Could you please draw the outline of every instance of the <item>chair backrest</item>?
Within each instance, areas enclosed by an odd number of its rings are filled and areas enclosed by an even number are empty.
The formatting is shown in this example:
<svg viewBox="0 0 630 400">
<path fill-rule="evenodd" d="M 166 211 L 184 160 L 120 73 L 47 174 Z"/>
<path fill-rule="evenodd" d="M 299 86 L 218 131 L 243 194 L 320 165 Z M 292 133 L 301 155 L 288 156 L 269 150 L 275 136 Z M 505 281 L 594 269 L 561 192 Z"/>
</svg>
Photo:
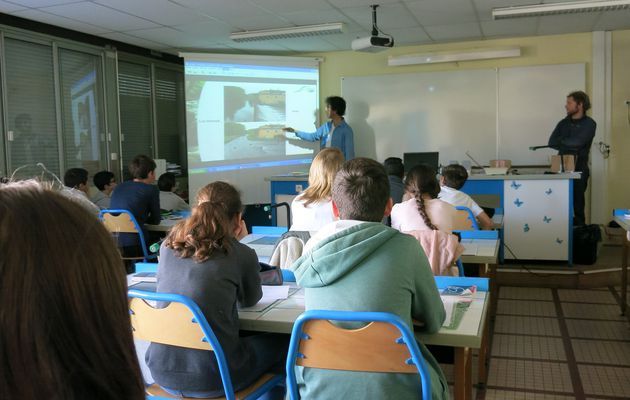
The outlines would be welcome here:
<svg viewBox="0 0 630 400">
<path fill-rule="evenodd" d="M 351 371 L 420 374 L 422 399 L 431 399 L 431 389 L 429 372 L 411 330 L 401 318 L 393 314 L 380 312 L 359 312 L 310 310 L 299 316 L 293 326 L 286 366 L 288 390 L 292 400 L 299 399 L 295 374 L 295 365 L 314 368 Z M 369 324 L 359 329 L 345 329 L 334 325 L 329 321 L 362 322 Z"/>
<path fill-rule="evenodd" d="M 468 207 L 462 206 L 456 206 L 457 213 L 453 225 L 453 231 L 472 230 L 480 230 L 476 219 L 472 211 Z"/>
<path fill-rule="evenodd" d="M 99 212 L 99 218 L 110 232 L 114 234 L 125 233 L 138 234 L 140 245 L 142 249 L 144 257 L 144 261 L 147 262 L 150 257 L 148 253 L 143 231 L 134 216 L 129 210 L 119 209 L 104 209 Z"/>
<path fill-rule="evenodd" d="M 197 304 L 189 298 L 183 295 L 151 292 L 136 290 L 129 290 L 128 294 L 131 319 L 134 338 L 147 341 L 181 347 L 202 350 L 213 351 L 216 358 L 223 383 L 226 398 L 233 399 L 234 393 L 227 363 L 222 349 L 215 335 Z M 150 305 L 146 301 L 160 301 L 169 303 L 165 308 L 157 308 Z"/>
</svg>

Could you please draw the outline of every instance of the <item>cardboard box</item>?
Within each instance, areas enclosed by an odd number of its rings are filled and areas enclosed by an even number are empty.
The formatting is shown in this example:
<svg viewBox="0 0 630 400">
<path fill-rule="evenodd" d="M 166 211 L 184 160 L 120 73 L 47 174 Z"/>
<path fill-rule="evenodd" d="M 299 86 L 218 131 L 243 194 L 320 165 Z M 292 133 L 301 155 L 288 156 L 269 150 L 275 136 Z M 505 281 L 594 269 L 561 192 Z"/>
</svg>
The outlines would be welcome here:
<svg viewBox="0 0 630 400">
<path fill-rule="evenodd" d="M 575 155 L 563 155 L 564 169 L 562 169 L 562 165 L 560 155 L 552 155 L 551 158 L 551 166 L 550 170 L 555 173 L 568 172 L 575 172 Z"/>
</svg>

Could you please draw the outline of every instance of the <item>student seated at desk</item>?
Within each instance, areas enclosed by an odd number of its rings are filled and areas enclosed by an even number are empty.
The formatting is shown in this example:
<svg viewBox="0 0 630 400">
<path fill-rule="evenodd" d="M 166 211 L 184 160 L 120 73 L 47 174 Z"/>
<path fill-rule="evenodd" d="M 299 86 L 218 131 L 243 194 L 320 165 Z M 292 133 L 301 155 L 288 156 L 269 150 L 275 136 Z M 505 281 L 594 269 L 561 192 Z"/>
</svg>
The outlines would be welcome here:
<svg viewBox="0 0 630 400">
<path fill-rule="evenodd" d="M 214 182 L 200 189 L 190 217 L 178 223 L 170 232 L 161 247 L 157 276 L 157 291 L 184 295 L 190 298 L 199 306 L 222 347 L 229 365 L 232 382 L 235 392 L 248 386 L 263 374 L 277 365 L 281 372 L 286 357 L 288 340 L 284 335 L 268 334 L 239 337 L 239 320 L 237 304 L 247 307 L 256 304 L 262 295 L 261 283 L 259 275 L 260 265 L 254 251 L 238 241 L 248 234 L 241 214 L 242 206 L 239 192 L 230 184 L 223 182 Z M 169 393 L 190 397 L 207 398 L 224 396 L 223 385 L 214 354 L 207 351 L 181 348 L 167 345 L 152 343 L 147 352 L 146 361 L 156 382 Z"/>
<path fill-rule="evenodd" d="M 452 232 L 457 211 L 455 207 L 437 198 L 440 189 L 435 170 L 427 165 L 421 164 L 412 168 L 408 173 L 405 180 L 405 196 L 402 202 L 393 206 L 391 214 L 391 221 L 392 227 L 403 232 L 422 230 L 439 230 L 448 233 Z"/>
<path fill-rule="evenodd" d="M 78 204 L 90 212 L 96 215 L 99 213 L 100 209 L 88 199 L 88 171 L 82 168 L 69 168 L 64 175 L 64 183 L 65 187 L 61 189 L 60 194 L 77 204 Z"/>
<path fill-rule="evenodd" d="M 295 231 L 317 231 L 323 226 L 334 220 L 331 203 L 331 194 L 332 186 L 336 173 L 341 167 L 344 161 L 343 154 L 338 148 L 323 148 L 314 158 L 309 170 L 309 187 L 295 198 L 291 204 L 292 218 L 293 223 L 290 230 Z"/>
<path fill-rule="evenodd" d="M 304 255 L 292 265 L 298 284 L 305 288 L 306 309 L 389 312 L 398 315 L 412 328 L 412 318 L 424 322 L 423 332 L 432 333 L 439 330 L 445 318 L 445 311 L 427 260 L 419 244 L 414 238 L 386 226 L 380 222 L 392 208 L 387 175 L 383 166 L 372 159 L 357 158 L 345 163 L 335 178 L 332 195 L 334 214 L 341 219 L 325 226 L 307 243 Z M 419 399 L 420 379 L 418 375 L 338 371 L 297 367 L 297 379 L 301 399 Z M 446 379 L 438 364 L 422 343 L 418 344 L 428 366 L 434 399 L 447 399 L 449 395 Z"/>
<path fill-rule="evenodd" d="M 25 181 L 0 185 L 0 307 L 0 399 L 145 399 L 144 387 L 132 336 L 129 315 L 126 280 L 119 255 L 102 223 L 91 213 L 77 206 L 60 194 L 34 181 Z"/>
<path fill-rule="evenodd" d="M 166 172 L 159 177 L 158 182 L 160 207 L 162 210 L 175 211 L 186 211 L 190 210 L 190 206 L 180 197 L 175 193 L 176 183 L 175 174 L 170 172 Z"/>
<path fill-rule="evenodd" d="M 158 188 L 154 185 L 156 164 L 154 160 L 147 156 L 143 155 L 137 155 L 130 163 L 128 168 L 133 180 L 123 182 L 117 185 L 112 194 L 110 205 L 110 209 L 122 209 L 129 210 L 134 216 L 140 226 L 146 224 L 159 224 L 161 218 L 160 213 L 159 192 Z M 119 245 L 123 248 L 123 254 L 129 257 L 142 255 L 142 250 L 139 248 L 137 235 L 121 233 L 118 238 Z M 145 241 L 147 242 L 147 246 L 157 240 L 159 236 L 144 230 Z"/>
<path fill-rule="evenodd" d="M 98 190 L 95 194 L 90 200 L 95 204 L 101 209 L 106 209 L 110 208 L 111 195 L 116 186 L 116 181 L 115 177 L 113 173 L 109 171 L 103 170 L 95 174 L 93 178 L 93 182 L 95 186 Z"/>
<path fill-rule="evenodd" d="M 463 206 L 468 208 L 472 211 L 480 225 L 481 229 L 486 230 L 490 230 L 494 228 L 494 223 L 479 205 L 467 194 L 458 190 L 463 187 L 468 177 L 468 173 L 463 166 L 456 164 L 452 164 L 443 168 L 440 179 L 441 190 L 438 196 L 438 198 L 454 206 Z"/>
</svg>

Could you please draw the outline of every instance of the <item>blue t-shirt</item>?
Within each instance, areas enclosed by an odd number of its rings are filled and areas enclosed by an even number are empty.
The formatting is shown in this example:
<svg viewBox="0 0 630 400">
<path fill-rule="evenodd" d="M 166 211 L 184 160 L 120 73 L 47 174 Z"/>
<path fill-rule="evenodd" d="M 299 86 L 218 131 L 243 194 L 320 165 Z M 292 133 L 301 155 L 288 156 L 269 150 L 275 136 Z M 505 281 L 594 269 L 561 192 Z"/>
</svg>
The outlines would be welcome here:
<svg viewBox="0 0 630 400">
<path fill-rule="evenodd" d="M 332 139 L 329 147 L 335 147 L 340 149 L 344 155 L 346 161 L 354 158 L 354 153 L 353 130 L 343 119 L 340 124 L 333 129 L 333 125 L 332 121 L 329 121 L 319 127 L 316 132 L 295 131 L 297 137 L 311 142 L 319 140 L 321 149 L 327 147 L 327 141 L 329 140 L 330 132 L 333 131 L 332 135 Z"/>
</svg>

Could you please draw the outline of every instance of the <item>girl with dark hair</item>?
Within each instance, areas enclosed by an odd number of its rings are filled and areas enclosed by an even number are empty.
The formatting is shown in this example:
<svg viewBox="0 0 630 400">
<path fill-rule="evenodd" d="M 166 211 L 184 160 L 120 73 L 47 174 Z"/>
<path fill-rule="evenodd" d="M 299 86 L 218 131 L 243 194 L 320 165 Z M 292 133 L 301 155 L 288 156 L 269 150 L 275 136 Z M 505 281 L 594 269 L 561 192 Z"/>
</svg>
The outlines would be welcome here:
<svg viewBox="0 0 630 400">
<path fill-rule="evenodd" d="M 94 215 L 38 182 L 27 181 L 0 185 L 0 310 L 0 399 L 145 399 L 144 388 L 132 337 L 129 315 L 126 279 L 121 258 L 104 226 Z"/>
<path fill-rule="evenodd" d="M 392 227 L 403 232 L 408 232 L 416 230 L 438 230 L 450 233 L 453 228 L 453 223 L 456 217 L 456 209 L 451 205 L 437 198 L 440 191 L 440 186 L 436 176 L 436 171 L 428 165 L 421 164 L 412 168 L 408 173 L 405 180 L 405 195 L 401 203 L 394 205 L 391 214 Z"/>
<path fill-rule="evenodd" d="M 184 295 L 190 298 L 199 306 L 218 339 L 227 359 L 235 392 L 250 385 L 264 373 L 276 365 L 281 371 L 286 355 L 288 340 L 284 335 L 268 334 L 239 337 L 239 323 L 237 305 L 245 307 L 252 306 L 263 296 L 259 274 L 260 266 L 255 251 L 237 241 L 248 234 L 242 216 L 243 207 L 238 190 L 226 182 L 214 182 L 200 189 L 190 217 L 182 221 L 171 230 L 161 247 L 157 277 L 157 291 Z M 167 345 L 151 343 L 146 358 L 154 380 L 169 393 L 188 397 L 205 398 L 224 396 L 222 381 L 214 355 L 207 351 L 181 348 Z"/>
</svg>

